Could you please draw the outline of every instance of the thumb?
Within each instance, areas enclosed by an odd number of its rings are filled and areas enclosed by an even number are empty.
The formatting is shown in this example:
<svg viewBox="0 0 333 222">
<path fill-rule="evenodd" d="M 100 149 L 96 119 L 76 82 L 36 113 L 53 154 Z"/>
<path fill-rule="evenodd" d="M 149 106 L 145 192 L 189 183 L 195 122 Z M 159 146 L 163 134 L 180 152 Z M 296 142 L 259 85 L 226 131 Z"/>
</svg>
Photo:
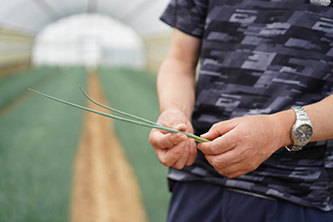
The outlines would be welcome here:
<svg viewBox="0 0 333 222">
<path fill-rule="evenodd" d="M 201 135 L 201 137 L 209 140 L 213 140 L 220 136 L 221 136 L 228 132 L 234 128 L 235 128 L 235 124 L 231 121 L 223 121 L 213 125 L 209 130 L 208 132 Z"/>
<path fill-rule="evenodd" d="M 205 139 L 212 140 L 218 137 L 220 135 L 216 135 L 216 133 L 215 133 L 210 130 L 209 131 L 199 136 Z"/>
<path fill-rule="evenodd" d="M 175 129 L 181 131 L 186 131 L 187 127 L 188 126 L 184 123 L 179 123 L 181 124 L 176 125 Z"/>
</svg>

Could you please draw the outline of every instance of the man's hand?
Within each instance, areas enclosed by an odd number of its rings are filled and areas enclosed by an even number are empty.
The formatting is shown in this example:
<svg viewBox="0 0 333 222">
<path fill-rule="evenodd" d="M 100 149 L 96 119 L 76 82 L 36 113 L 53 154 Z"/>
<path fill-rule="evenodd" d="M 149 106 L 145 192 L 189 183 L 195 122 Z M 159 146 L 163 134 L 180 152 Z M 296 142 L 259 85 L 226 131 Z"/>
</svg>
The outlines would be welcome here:
<svg viewBox="0 0 333 222">
<path fill-rule="evenodd" d="M 291 126 L 285 126 L 285 122 L 275 115 L 258 115 L 256 116 L 248 116 L 220 122 L 212 126 L 208 133 L 202 135 L 202 137 L 214 141 L 199 144 L 198 148 L 204 153 L 207 160 L 221 175 L 224 175 L 230 178 L 240 176 L 254 170 L 263 162 L 271 156 L 276 150 L 290 142 L 290 138 L 289 134 Z"/>
<path fill-rule="evenodd" d="M 187 138 L 186 134 L 178 133 L 172 133 L 156 129 L 152 129 L 149 136 L 149 141 L 154 148 L 157 155 L 159 159 L 162 164 L 169 167 L 171 166 L 177 169 L 182 169 L 186 165 L 188 166 L 194 163 L 197 152 L 195 140 Z M 191 123 L 185 116 L 182 112 L 176 109 L 168 109 L 163 112 L 158 119 L 157 123 L 164 126 L 186 132 L 193 133 L 193 129 Z"/>
</svg>

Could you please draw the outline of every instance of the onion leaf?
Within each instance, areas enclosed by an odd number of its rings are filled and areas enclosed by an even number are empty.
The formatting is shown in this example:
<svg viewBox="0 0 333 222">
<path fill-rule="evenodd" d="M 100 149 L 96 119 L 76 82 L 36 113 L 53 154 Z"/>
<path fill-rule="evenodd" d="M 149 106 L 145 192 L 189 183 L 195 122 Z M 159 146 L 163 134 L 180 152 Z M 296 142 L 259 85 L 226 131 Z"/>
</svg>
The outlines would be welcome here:
<svg viewBox="0 0 333 222">
<path fill-rule="evenodd" d="M 123 117 L 111 114 L 100 112 L 86 107 L 69 102 L 43 93 L 29 88 L 28 90 L 43 96 L 61 103 L 87 111 L 104 116 L 114 119 L 133 124 L 146 127 L 159 129 L 162 130 L 174 133 L 182 133 L 198 142 L 211 142 L 208 140 L 200 137 L 186 132 L 177 130 L 163 126 L 146 119 L 127 113 L 110 107 L 108 107 L 95 101 L 86 94 L 84 90 L 80 87 L 81 90 L 85 97 L 89 100 L 97 105 L 109 110 L 115 113 L 121 114 Z"/>
</svg>

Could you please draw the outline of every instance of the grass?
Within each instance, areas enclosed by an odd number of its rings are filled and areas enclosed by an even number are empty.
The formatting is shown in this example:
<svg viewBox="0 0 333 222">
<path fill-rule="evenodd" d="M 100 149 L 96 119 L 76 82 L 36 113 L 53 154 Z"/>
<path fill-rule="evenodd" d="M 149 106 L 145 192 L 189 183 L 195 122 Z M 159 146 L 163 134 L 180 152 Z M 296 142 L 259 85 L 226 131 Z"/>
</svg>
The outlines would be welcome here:
<svg viewBox="0 0 333 222">
<path fill-rule="evenodd" d="M 130 161 L 132 163 L 142 191 L 144 204 L 151 222 L 165 221 L 170 195 L 168 191 L 166 178 L 167 170 L 158 160 L 154 151 L 148 141 L 148 137 L 150 129 L 145 127 L 137 126 L 122 122 L 115 121 L 116 131 L 125 148 Z M 158 103 L 155 85 L 156 77 L 144 71 L 137 71 L 130 69 L 118 68 L 120 69 L 100 68 L 98 72 L 102 81 L 104 91 L 112 107 L 156 122 L 159 114 Z"/>
<path fill-rule="evenodd" d="M 0 221 L 31 221 L 35 222 L 44 221 L 68 221 L 69 215 L 69 205 L 71 193 L 72 167 L 78 140 L 81 132 L 83 111 L 50 100 L 29 92 L 17 106 L 0 116 Z M 116 130 L 126 150 L 127 155 L 133 166 L 142 191 L 144 204 L 151 222 L 165 221 L 170 195 L 168 191 L 166 178 L 167 170 L 158 160 L 153 149 L 148 142 L 149 128 L 137 126 L 122 122 L 115 121 Z M 101 68 L 99 70 L 105 94 L 113 107 L 151 120 L 155 122 L 159 114 L 155 85 L 156 78 L 148 73 L 127 69 L 119 69 Z M 87 101 L 80 92 L 78 85 L 86 86 L 86 71 L 82 68 L 71 68 L 66 69 L 46 67 L 29 71 L 23 75 L 10 76 L 0 80 L 0 101 L 7 101 L 0 109 L 4 107 L 21 95 L 30 87 L 65 100 L 84 105 Z"/>
<path fill-rule="evenodd" d="M 50 78 L 51 74 L 57 73 L 59 68 L 41 67 L 39 68 L 35 68 L 21 73 L 17 73 L 14 75 L 7 76 L 0 79 L 0 110 L 12 102 L 18 97 L 24 93 L 28 87 L 30 87 L 42 82 L 49 78 Z"/>
<path fill-rule="evenodd" d="M 1 221 L 31 221 L 36 222 L 68 221 L 72 173 L 72 166 L 76 148 L 82 125 L 82 111 L 49 100 L 31 93 L 21 104 L 0 118 L 0 215 Z M 35 89 L 84 105 L 86 101 L 78 89 L 78 85 L 86 85 L 86 71 L 82 68 L 73 68 L 71 69 L 59 69 L 53 78 L 46 81 Z M 31 87 L 36 81 L 23 84 L 22 76 L 16 76 L 7 81 L 12 84 L 16 82 L 21 84 L 18 88 Z"/>
</svg>

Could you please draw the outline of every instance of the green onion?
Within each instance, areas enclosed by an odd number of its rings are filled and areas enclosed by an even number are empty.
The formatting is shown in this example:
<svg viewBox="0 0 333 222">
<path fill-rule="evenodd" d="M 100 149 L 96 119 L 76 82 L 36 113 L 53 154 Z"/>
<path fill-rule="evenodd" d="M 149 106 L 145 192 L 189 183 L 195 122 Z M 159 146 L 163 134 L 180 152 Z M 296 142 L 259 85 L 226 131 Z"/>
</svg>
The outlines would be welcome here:
<svg viewBox="0 0 333 222">
<path fill-rule="evenodd" d="M 200 137 L 186 132 L 177 130 L 160 125 L 151 121 L 122 111 L 109 107 L 106 106 L 95 101 L 87 95 L 81 87 L 80 88 L 85 97 L 95 104 L 111 111 L 119 114 L 123 116 L 123 117 L 105 113 L 94 110 L 86 107 L 62 100 L 57 98 L 40 92 L 29 88 L 29 90 L 33 92 L 48 98 L 68 105 L 87 111 L 94 113 L 111 118 L 125 122 L 142 126 L 152 128 L 154 128 L 167 131 L 174 133 L 182 133 L 198 142 L 211 142 L 208 140 Z"/>
</svg>

